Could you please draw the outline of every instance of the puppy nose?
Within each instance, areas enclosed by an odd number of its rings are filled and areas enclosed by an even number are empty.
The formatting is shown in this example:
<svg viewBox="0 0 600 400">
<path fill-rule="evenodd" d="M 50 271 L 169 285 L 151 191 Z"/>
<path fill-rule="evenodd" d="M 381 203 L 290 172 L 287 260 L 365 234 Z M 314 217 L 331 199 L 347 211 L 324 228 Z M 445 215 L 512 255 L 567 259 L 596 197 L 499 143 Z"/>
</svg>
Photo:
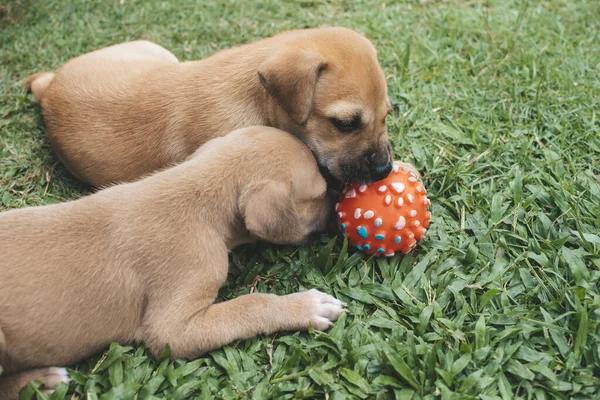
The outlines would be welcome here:
<svg viewBox="0 0 600 400">
<path fill-rule="evenodd" d="M 368 157 L 368 161 L 371 178 L 375 181 L 381 180 L 389 175 L 393 167 L 392 163 L 389 157 L 385 153 L 377 152 L 373 152 Z"/>
<path fill-rule="evenodd" d="M 393 167 L 391 162 L 386 162 L 385 163 L 379 164 L 375 164 L 375 165 L 371 167 L 371 174 L 374 180 L 377 181 L 386 178 L 390 173 Z"/>
</svg>

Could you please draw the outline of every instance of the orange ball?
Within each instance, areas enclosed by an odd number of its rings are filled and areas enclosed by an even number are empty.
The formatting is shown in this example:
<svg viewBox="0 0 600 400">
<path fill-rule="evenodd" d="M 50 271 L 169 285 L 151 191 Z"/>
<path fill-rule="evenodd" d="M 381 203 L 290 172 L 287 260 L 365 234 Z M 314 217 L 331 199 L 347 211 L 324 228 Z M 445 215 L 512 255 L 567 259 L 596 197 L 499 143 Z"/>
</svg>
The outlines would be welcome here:
<svg viewBox="0 0 600 400">
<path fill-rule="evenodd" d="M 422 183 L 412 171 L 406 171 L 400 166 L 395 164 L 393 170 L 387 178 L 374 183 L 363 185 L 350 185 L 346 187 L 336 207 L 338 222 L 343 235 L 347 236 L 349 243 L 367 254 L 392 257 L 398 250 L 405 254 L 411 251 L 426 233 L 432 215 L 426 208 L 431 204 L 426 195 L 426 191 Z"/>
</svg>

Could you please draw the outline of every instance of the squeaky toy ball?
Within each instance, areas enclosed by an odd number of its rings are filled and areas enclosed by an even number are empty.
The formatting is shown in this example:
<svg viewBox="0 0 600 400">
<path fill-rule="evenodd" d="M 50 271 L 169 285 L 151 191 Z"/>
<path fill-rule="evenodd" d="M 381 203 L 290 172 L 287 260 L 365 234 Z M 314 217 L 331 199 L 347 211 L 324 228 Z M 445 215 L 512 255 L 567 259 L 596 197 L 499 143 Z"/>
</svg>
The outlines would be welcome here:
<svg viewBox="0 0 600 400">
<path fill-rule="evenodd" d="M 343 235 L 347 236 L 349 243 L 367 254 L 392 257 L 398 250 L 405 254 L 416 248 L 416 243 L 423 238 L 429 225 L 431 214 L 426 208 L 431 204 L 426 195 L 426 191 L 422 183 L 412 171 L 405 171 L 403 167 L 395 163 L 392 171 L 388 177 L 375 183 L 363 185 L 348 185 L 341 196 L 340 201 L 336 206 L 338 222 Z"/>
</svg>

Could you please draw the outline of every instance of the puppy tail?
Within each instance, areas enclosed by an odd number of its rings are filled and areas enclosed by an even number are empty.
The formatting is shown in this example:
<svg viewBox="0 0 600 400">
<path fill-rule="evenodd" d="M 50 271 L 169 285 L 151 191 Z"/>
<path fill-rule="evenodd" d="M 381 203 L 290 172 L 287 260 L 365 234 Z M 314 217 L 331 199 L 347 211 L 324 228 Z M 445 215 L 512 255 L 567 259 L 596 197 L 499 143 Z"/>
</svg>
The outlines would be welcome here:
<svg viewBox="0 0 600 400">
<path fill-rule="evenodd" d="M 39 102 L 47 88 L 56 74 L 49 72 L 40 72 L 31 75 L 27 78 L 24 84 L 24 89 L 31 92 L 37 102 Z"/>
</svg>

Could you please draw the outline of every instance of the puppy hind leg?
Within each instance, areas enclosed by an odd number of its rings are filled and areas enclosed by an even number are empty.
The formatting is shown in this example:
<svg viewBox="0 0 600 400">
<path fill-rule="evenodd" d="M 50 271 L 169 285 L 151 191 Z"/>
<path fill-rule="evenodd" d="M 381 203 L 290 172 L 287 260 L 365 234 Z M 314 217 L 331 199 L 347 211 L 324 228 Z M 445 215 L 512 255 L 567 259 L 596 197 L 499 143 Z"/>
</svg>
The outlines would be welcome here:
<svg viewBox="0 0 600 400">
<path fill-rule="evenodd" d="M 169 51 L 160 46 L 157 45 L 151 42 L 145 41 L 141 41 L 139 46 L 143 47 L 144 51 L 151 56 L 169 62 L 178 63 L 179 61 L 176 56 Z"/>
<path fill-rule="evenodd" d="M 95 51 L 92 55 L 96 56 L 118 60 L 129 60 L 142 59 L 159 60 L 174 63 L 178 63 L 179 61 L 176 56 L 164 48 L 152 42 L 143 40 L 138 40 L 119 44 Z"/>
<path fill-rule="evenodd" d="M 344 304 L 340 301 L 329 295 L 313 289 L 308 291 L 282 296 L 267 294 L 248 294 L 226 302 L 211 305 L 202 312 L 197 313 L 182 330 L 173 329 L 159 340 L 153 342 L 160 346 L 153 349 L 154 354 L 160 352 L 166 343 L 170 345 L 173 358 L 193 358 L 238 339 L 245 339 L 253 337 L 259 334 L 270 334 L 278 331 L 289 330 L 306 330 L 310 325 L 319 330 L 325 330 L 329 328 L 342 312 Z"/>
<path fill-rule="evenodd" d="M 40 381 L 43 385 L 42 388 L 46 394 L 50 395 L 57 388 L 59 384 L 64 382 L 68 384 L 71 380 L 68 376 L 66 368 L 50 367 L 25 371 L 12 375 L 4 376 L 0 378 L 0 399 L 16 399 L 20 391 L 30 382 L 36 380 Z"/>
</svg>

